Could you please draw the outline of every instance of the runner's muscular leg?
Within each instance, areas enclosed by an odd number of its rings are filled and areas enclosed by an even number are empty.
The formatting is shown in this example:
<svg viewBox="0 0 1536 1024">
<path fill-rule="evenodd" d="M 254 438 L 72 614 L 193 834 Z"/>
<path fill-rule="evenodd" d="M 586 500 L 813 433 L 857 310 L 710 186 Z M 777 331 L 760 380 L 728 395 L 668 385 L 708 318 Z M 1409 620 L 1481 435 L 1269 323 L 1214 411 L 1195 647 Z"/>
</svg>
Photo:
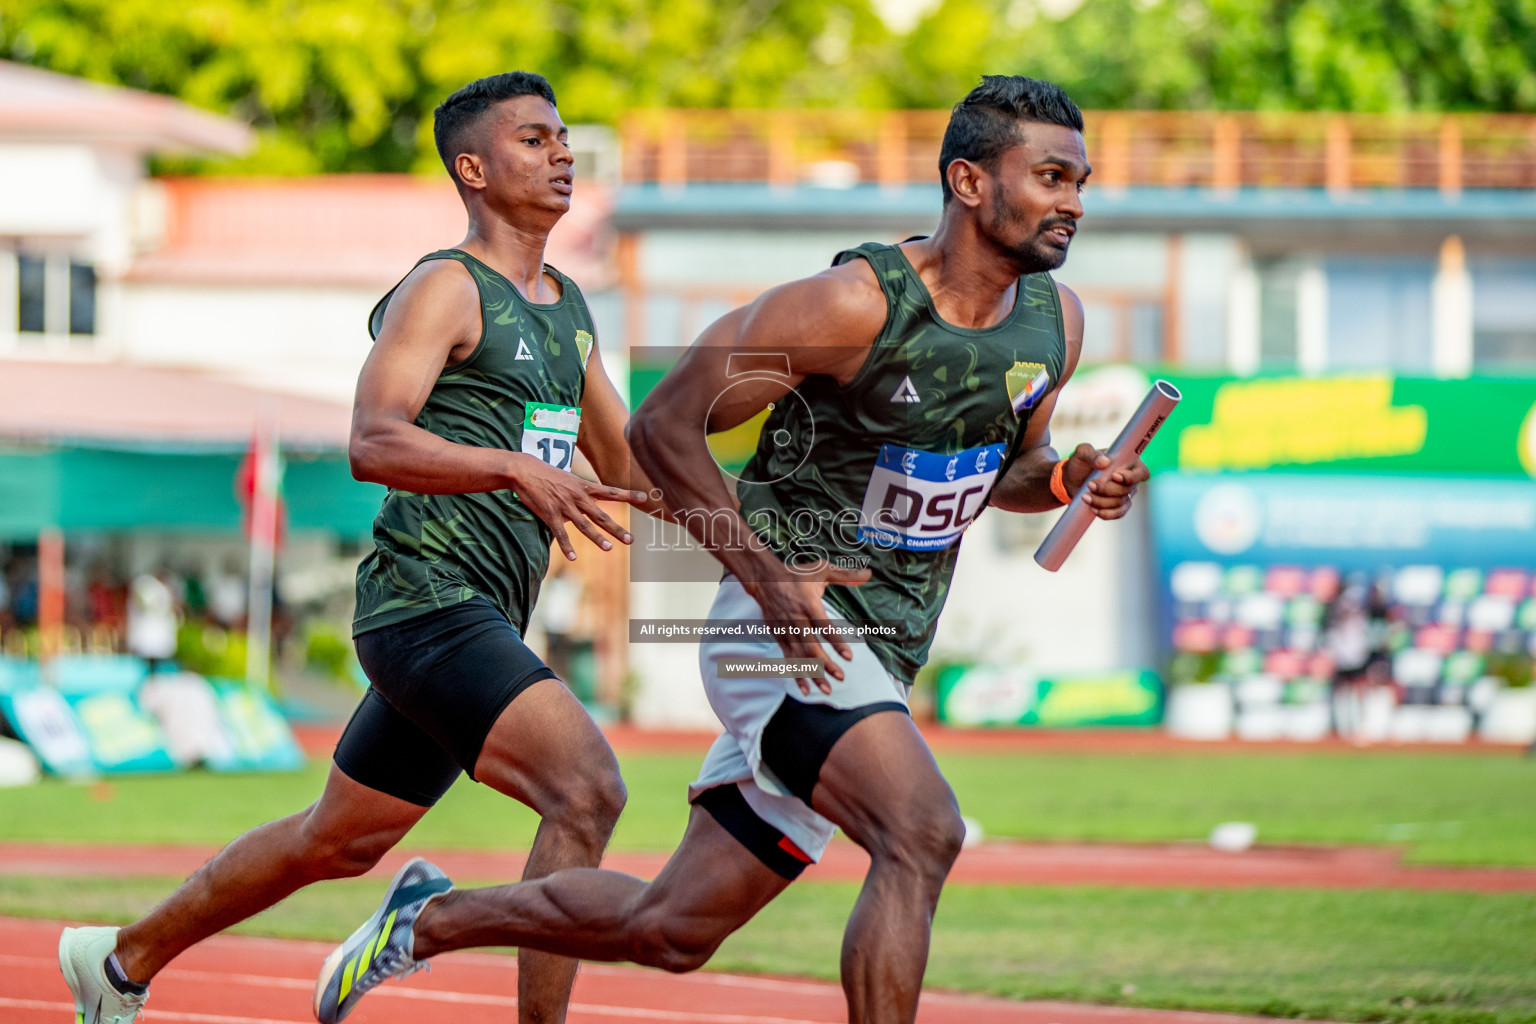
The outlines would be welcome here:
<svg viewBox="0 0 1536 1024">
<path fill-rule="evenodd" d="M 840 970 L 852 1024 L 905 1024 L 915 1019 L 928 950 L 932 919 L 945 877 L 957 855 L 965 832 L 954 795 L 908 714 L 887 710 L 857 721 L 831 748 L 812 793 L 812 808 L 839 826 L 871 855 L 871 866 L 845 933 Z"/>
<path fill-rule="evenodd" d="M 305 810 L 262 825 L 235 839 L 141 920 L 120 930 L 115 951 L 129 979 L 145 984 L 172 959 L 196 943 L 250 917 L 315 881 L 365 874 L 429 809 L 354 782 L 333 764 L 320 800 Z"/>
<path fill-rule="evenodd" d="M 523 875 L 524 880 L 536 879 L 565 868 L 596 868 L 627 797 L 612 749 L 579 702 L 559 680 L 546 679 L 530 685 L 505 708 L 487 736 L 475 766 L 476 779 L 528 805 L 542 817 Z M 529 949 L 519 949 L 518 1014 L 523 1024 L 556 1024 L 563 1019 L 577 967 L 576 961 Z"/>
<path fill-rule="evenodd" d="M 534 948 L 595 961 L 629 961 L 677 973 L 701 967 L 725 939 L 786 888 L 790 881 L 767 867 L 702 808 L 694 806 L 681 845 L 652 883 L 614 871 L 577 868 L 563 870 L 540 879 L 487 889 L 456 890 L 427 905 L 416 925 L 415 950 L 419 959 L 461 948 L 503 945 Z"/>
</svg>

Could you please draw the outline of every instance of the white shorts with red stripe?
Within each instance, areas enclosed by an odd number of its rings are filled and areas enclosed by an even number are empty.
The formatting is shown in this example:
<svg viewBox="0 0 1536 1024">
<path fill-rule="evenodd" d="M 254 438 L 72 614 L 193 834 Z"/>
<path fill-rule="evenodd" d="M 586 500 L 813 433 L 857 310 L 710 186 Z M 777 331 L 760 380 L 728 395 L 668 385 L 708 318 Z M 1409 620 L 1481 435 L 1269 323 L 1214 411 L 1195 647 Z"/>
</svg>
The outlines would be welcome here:
<svg viewBox="0 0 1536 1024">
<path fill-rule="evenodd" d="M 700 643 L 700 670 L 708 699 L 725 730 L 708 751 L 698 778 L 690 785 L 690 802 L 708 788 L 737 783 L 746 801 L 758 816 L 784 834 L 810 861 L 819 861 L 836 827 L 788 790 L 761 761 L 761 741 L 764 729 L 786 698 L 848 710 L 895 701 L 906 707 L 909 687 L 892 676 L 865 643 L 851 643 L 852 661 L 841 661 L 846 678 L 832 681 L 831 695 L 813 687 L 809 695 L 802 694 L 794 678 L 721 672 L 719 663 L 722 658 L 779 659 L 784 655 L 776 640 L 733 639 Z M 732 575 L 723 579 L 708 616 L 711 621 L 763 622 L 762 609 Z M 828 619 L 841 620 L 841 614 L 824 604 Z M 838 657 L 827 644 L 822 645 L 831 657 Z"/>
</svg>

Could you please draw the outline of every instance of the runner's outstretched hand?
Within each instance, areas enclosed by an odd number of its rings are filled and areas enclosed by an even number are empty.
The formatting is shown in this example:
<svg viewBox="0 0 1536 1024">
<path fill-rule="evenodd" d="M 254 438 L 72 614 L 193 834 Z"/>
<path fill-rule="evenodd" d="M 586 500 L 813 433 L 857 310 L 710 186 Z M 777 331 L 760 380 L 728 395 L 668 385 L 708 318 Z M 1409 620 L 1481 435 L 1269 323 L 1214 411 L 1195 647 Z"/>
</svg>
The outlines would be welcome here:
<svg viewBox="0 0 1536 1024">
<path fill-rule="evenodd" d="M 809 565 L 783 568 L 783 576 L 770 581 L 743 582 L 743 586 L 761 607 L 764 619 L 775 631 L 777 641 L 789 659 L 819 659 L 825 666 L 826 676 L 817 679 L 799 678 L 795 681 L 803 694 L 809 695 L 812 682 L 826 695 L 832 692 L 829 676 L 838 680 L 845 678 L 843 668 L 825 653 L 821 642 L 823 637 L 845 661 L 852 659 L 852 652 L 846 640 L 830 631 L 832 624 L 826 617 L 822 596 L 828 585 L 858 586 L 872 578 L 870 569 L 841 569 L 820 560 Z"/>
<path fill-rule="evenodd" d="M 586 481 L 564 470 L 555 469 L 534 456 L 515 452 L 509 471 L 518 500 L 543 521 L 551 530 L 555 540 L 569 560 L 576 560 L 576 552 L 564 527 L 567 522 L 604 550 L 611 550 L 613 542 L 603 535 L 603 531 L 625 544 L 631 544 L 632 535 L 598 506 L 598 501 L 622 501 L 638 506 L 649 500 L 646 493 Z"/>
</svg>

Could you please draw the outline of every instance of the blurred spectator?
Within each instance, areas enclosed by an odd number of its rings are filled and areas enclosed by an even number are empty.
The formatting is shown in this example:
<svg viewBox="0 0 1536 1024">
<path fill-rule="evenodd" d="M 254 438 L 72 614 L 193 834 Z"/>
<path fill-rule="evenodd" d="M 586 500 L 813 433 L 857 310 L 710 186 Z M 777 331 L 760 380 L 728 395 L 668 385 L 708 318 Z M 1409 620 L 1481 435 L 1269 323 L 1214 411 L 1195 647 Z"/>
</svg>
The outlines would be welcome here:
<svg viewBox="0 0 1536 1024">
<path fill-rule="evenodd" d="M 233 562 L 226 561 L 222 568 L 209 576 L 205 584 L 208 612 L 213 621 L 226 628 L 236 628 L 242 625 L 246 615 L 247 585 L 243 576 Z"/>
<path fill-rule="evenodd" d="M 37 624 L 39 595 L 38 586 L 37 563 L 35 557 L 26 557 L 13 562 L 13 573 L 11 579 L 11 607 L 15 624 L 22 626 L 32 626 Z"/>
<path fill-rule="evenodd" d="M 275 657 L 281 657 L 295 626 L 295 619 L 279 588 L 277 579 L 274 573 L 271 591 L 271 649 Z"/>
<path fill-rule="evenodd" d="M 130 652 L 149 661 L 151 674 L 158 671 L 162 663 L 174 657 L 177 641 L 177 602 L 169 571 L 162 569 L 153 574 L 142 574 L 134 579 L 130 589 L 127 611 L 127 641 Z"/>
<path fill-rule="evenodd" d="M 1324 645 L 1333 661 L 1332 704 L 1335 734 L 1358 744 L 1366 741 L 1362 726 L 1365 697 L 1371 687 L 1390 682 L 1388 644 L 1388 607 L 1385 594 L 1379 585 L 1373 586 L 1364 577 L 1354 576 L 1329 605 L 1326 613 Z"/>
<path fill-rule="evenodd" d="M 89 616 L 92 622 L 115 632 L 122 631 L 126 621 L 126 589 L 114 576 L 105 563 L 97 563 L 92 570 L 86 586 Z"/>
<path fill-rule="evenodd" d="M 181 576 L 184 582 L 182 601 L 185 617 L 201 620 L 206 617 L 208 603 L 204 583 L 194 567 L 189 567 Z"/>
</svg>

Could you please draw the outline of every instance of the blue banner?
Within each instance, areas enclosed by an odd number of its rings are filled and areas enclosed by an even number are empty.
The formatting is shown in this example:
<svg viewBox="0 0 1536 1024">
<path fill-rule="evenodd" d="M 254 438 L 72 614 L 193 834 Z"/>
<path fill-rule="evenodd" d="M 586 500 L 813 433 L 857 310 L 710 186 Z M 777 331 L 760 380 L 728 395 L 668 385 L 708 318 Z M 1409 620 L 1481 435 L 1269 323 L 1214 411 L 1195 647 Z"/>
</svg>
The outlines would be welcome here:
<svg viewBox="0 0 1536 1024">
<path fill-rule="evenodd" d="M 1536 565 L 1536 480 L 1394 476 L 1327 477 L 1279 473 L 1196 475 L 1170 473 L 1160 475 L 1152 486 L 1151 503 L 1158 549 L 1165 568 L 1186 561 L 1265 565 L 1331 565 L 1346 570 L 1421 563 L 1486 568 Z"/>
</svg>

